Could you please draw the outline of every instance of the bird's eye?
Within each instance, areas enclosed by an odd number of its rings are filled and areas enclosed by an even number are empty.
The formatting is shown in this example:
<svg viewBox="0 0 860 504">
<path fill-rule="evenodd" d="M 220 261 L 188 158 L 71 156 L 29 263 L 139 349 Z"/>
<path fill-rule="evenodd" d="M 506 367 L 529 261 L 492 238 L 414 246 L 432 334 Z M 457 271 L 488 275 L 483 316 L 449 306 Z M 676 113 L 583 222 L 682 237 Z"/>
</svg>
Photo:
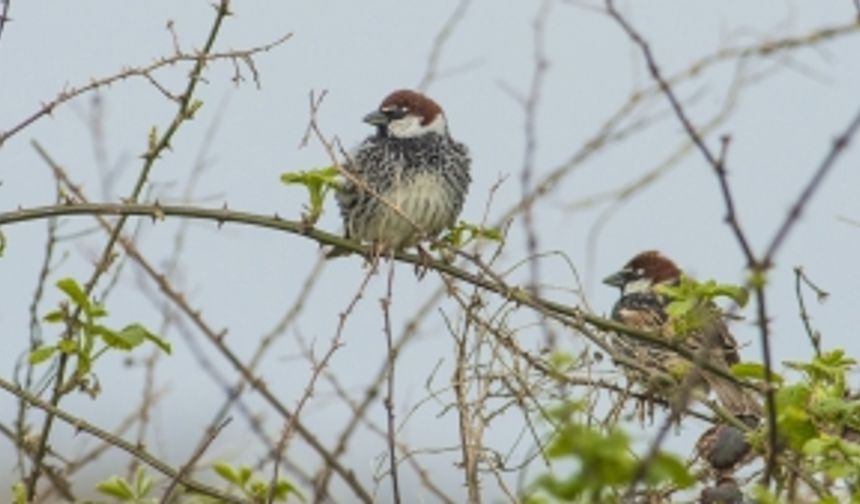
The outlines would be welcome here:
<svg viewBox="0 0 860 504">
<path fill-rule="evenodd" d="M 383 110 L 383 113 L 387 115 L 391 120 L 395 120 L 400 119 L 406 116 L 408 112 L 407 108 L 401 107 L 394 107 Z"/>
</svg>

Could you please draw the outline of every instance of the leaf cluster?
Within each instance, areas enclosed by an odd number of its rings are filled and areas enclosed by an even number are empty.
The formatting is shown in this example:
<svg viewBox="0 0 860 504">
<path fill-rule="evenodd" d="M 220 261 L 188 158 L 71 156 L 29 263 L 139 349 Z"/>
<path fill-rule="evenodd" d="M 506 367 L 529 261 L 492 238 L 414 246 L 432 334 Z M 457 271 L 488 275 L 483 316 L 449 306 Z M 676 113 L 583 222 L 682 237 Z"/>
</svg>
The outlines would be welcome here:
<svg viewBox="0 0 860 504">
<path fill-rule="evenodd" d="M 66 325 L 65 335 L 55 344 L 43 344 L 32 351 L 29 355 L 29 362 L 33 365 L 41 364 L 59 353 L 76 357 L 76 368 L 72 379 L 67 383 L 67 388 L 79 386 L 94 396 L 98 393 L 98 385 L 87 384 L 86 378 L 91 375 L 92 367 L 95 361 L 109 351 L 119 351 L 128 352 L 146 342 L 152 343 L 166 353 L 172 352 L 170 343 L 150 331 L 141 324 L 131 323 L 119 329 L 109 327 L 101 322 L 109 314 L 104 306 L 91 300 L 82 287 L 73 278 L 63 278 L 56 283 L 57 288 L 65 295 L 66 300 L 62 301 L 57 309 L 46 314 L 43 319 L 46 323 Z"/>
<path fill-rule="evenodd" d="M 677 285 L 660 285 L 656 287 L 657 291 L 669 299 L 666 310 L 672 325 L 673 334 L 684 336 L 708 326 L 721 316 L 715 300 L 719 298 L 728 298 L 743 308 L 749 300 L 749 292 L 744 287 L 728 284 L 722 284 L 712 280 L 700 282 L 683 275 Z"/>
<path fill-rule="evenodd" d="M 279 478 L 274 484 L 274 488 L 271 488 L 271 482 L 254 475 L 252 469 L 247 466 L 241 466 L 235 467 L 227 463 L 221 462 L 215 464 L 214 469 L 217 475 L 229 485 L 231 489 L 237 490 L 254 503 L 279 502 L 286 502 L 290 496 L 294 496 L 302 502 L 305 502 L 305 497 L 290 481 L 284 478 Z M 269 501 L 270 492 L 272 497 Z"/>
<path fill-rule="evenodd" d="M 619 428 L 610 428 L 604 431 L 584 422 L 577 413 L 583 409 L 582 403 L 569 401 L 551 411 L 550 415 L 555 423 L 553 436 L 544 450 L 544 455 L 555 464 L 574 467 L 571 471 L 563 476 L 551 472 L 540 475 L 531 486 L 524 501 L 530 504 L 538 504 L 560 502 L 616 502 L 636 477 L 639 470 L 639 461 L 633 454 L 631 438 Z M 695 484 L 695 479 L 688 471 L 682 460 L 676 456 L 660 451 L 645 468 L 643 483 L 650 488 L 667 490 L 687 488 Z"/>
<path fill-rule="evenodd" d="M 309 226 L 316 223 L 322 214 L 326 196 L 330 191 L 339 189 L 341 185 L 341 177 L 336 166 L 327 167 L 295 172 L 284 172 L 280 178 L 281 182 L 287 185 L 300 185 L 305 187 L 309 196 L 309 203 L 305 206 L 307 213 L 302 214 L 302 221 Z"/>
</svg>

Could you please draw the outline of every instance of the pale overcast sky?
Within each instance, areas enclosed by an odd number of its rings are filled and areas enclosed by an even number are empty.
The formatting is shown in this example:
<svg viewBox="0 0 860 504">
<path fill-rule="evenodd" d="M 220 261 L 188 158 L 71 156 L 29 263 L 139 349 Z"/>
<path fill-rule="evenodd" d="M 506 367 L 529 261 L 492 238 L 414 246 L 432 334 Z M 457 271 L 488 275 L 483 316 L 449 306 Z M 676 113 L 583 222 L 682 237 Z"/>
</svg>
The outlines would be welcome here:
<svg viewBox="0 0 860 504">
<path fill-rule="evenodd" d="M 299 148 L 308 120 L 308 92 L 328 90 L 318 118 L 322 129 L 351 147 L 371 132 L 360 120 L 392 89 L 416 86 L 424 73 L 434 38 L 459 3 L 455 1 L 238 1 L 216 43 L 216 51 L 262 45 L 292 32 L 288 42 L 254 58 L 262 89 L 249 80 L 235 88 L 229 62 L 212 63 L 197 95 L 205 103 L 193 122 L 184 125 L 152 175 L 151 199 L 179 201 L 209 130 L 217 127 L 192 198 L 196 204 L 297 218 L 305 198 L 304 191 L 279 184 L 279 173 L 329 164 L 318 142 Z M 598 313 L 609 312 L 616 293 L 598 282 L 639 250 L 660 248 L 697 277 L 742 282 L 744 259 L 723 219 L 724 209 L 716 179 L 698 152 L 690 151 L 652 184 L 620 207 L 595 235 L 608 204 L 580 208 L 591 197 L 623 186 L 655 169 L 688 141 L 662 98 L 637 111 L 633 118 L 656 117 L 660 123 L 610 146 L 582 164 L 534 208 L 540 251 L 564 251 L 582 275 L 591 307 Z M 732 79 L 740 71 L 748 80 L 726 120 L 706 136 L 715 150 L 722 134 L 732 135 L 727 164 L 739 214 L 756 250 L 762 249 L 838 134 L 860 108 L 860 30 L 808 48 L 714 66 L 676 89 L 701 127 L 727 105 Z M 0 132 L 14 126 L 64 89 L 173 53 L 170 20 L 184 49 L 201 47 L 214 13 L 209 1 L 55 2 L 17 0 L 0 42 Z M 540 2 L 473 1 L 440 55 L 441 78 L 427 90 L 445 109 L 452 133 L 472 149 L 474 182 L 462 218 L 480 221 L 492 186 L 506 175 L 490 210 L 491 222 L 518 201 L 525 142 L 523 109 L 510 92 L 526 94 L 533 74 L 533 22 Z M 108 194 L 104 194 L 90 127 L 93 93 L 62 106 L 0 147 L 0 211 L 52 203 L 54 179 L 29 143 L 37 139 L 94 200 L 116 200 L 130 192 L 151 127 L 165 128 L 175 109 L 148 81 L 129 79 L 102 90 L 104 163 L 118 171 Z M 638 52 L 617 25 L 590 2 L 552 2 L 545 34 L 547 70 L 537 113 L 535 180 L 566 162 L 636 90 L 651 84 Z M 215 327 L 229 329 L 228 343 L 245 360 L 294 299 L 318 255 L 318 245 L 300 237 L 252 228 L 191 223 L 179 272 L 171 279 Z M 809 358 L 810 349 L 797 313 L 792 268 L 800 264 L 832 296 L 821 306 L 808 297 L 815 327 L 822 331 L 825 347 L 843 347 L 860 356 L 857 342 L 860 228 L 841 219 L 860 221 L 860 148 L 852 147 L 827 178 L 778 257 L 769 288 L 776 361 Z M 663 71 L 669 76 L 720 50 L 808 34 L 821 27 L 844 27 L 858 16 L 852 1 L 622 1 L 621 8 L 650 42 Z M 297 357 L 299 335 L 324 350 L 365 272 L 355 256 L 328 264 L 302 315 L 268 353 L 260 374 L 286 405 L 294 406 L 308 379 L 308 364 Z M 164 335 L 174 342 L 174 355 L 160 360 L 157 382 L 169 390 L 155 414 L 150 448 L 173 464 L 183 464 L 224 395 L 202 369 L 175 327 Z M 0 264 L 0 374 L 8 379 L 29 338 L 28 308 L 44 252 L 45 222 L 3 227 L 8 246 Z M 455 304 L 447 300 L 422 323 L 420 337 L 399 356 L 396 404 L 401 417 L 429 396 L 424 384 L 441 361 L 433 386 L 449 384 L 453 346 L 442 313 L 456 314 Z M 384 278 L 374 278 L 347 325 L 344 345 L 328 366 L 357 397 L 376 374 L 385 352 L 379 298 L 385 294 Z M 64 408 L 107 428 L 117 425 L 139 399 L 143 371 L 126 369 L 115 356 L 99 370 L 103 392 L 97 401 L 75 396 L 63 402 Z M 161 307 L 146 300 L 153 285 L 129 264 L 107 304 L 114 324 L 138 321 L 158 329 Z M 430 400 L 419 408 L 399 436 L 413 448 L 450 447 L 459 443 L 453 411 L 441 416 L 443 403 Z M 441 283 L 432 273 L 418 283 L 408 265 L 398 265 L 393 310 L 396 331 Z M 304 419 L 330 447 L 350 414 L 322 381 Z M 241 417 L 237 416 L 209 450 L 208 458 L 255 463 L 264 452 Z M 85 279 L 105 237 L 92 233 L 62 244 L 63 260 L 52 276 Z M 375 462 L 385 451 L 381 438 L 366 431 L 355 436 L 344 460 L 369 487 Z M 553 255 L 540 262 L 547 297 L 576 304 L 574 276 L 565 260 Z M 141 225 L 140 248 L 156 265 L 163 265 L 180 221 Z M 457 453 L 420 457 L 451 496 L 463 497 Z M 501 450 L 512 447 L 522 419 L 510 414 L 491 427 L 487 444 Z M 748 360 L 761 359 L 750 309 L 734 327 Z M 521 221 L 516 220 L 499 270 L 526 257 Z M 231 384 L 237 375 L 199 334 L 191 333 L 204 352 Z M 10 443 L 1 440 L 0 488 L 8 488 L 14 474 Z M 255 398 L 249 403 L 264 414 L 265 429 L 275 437 L 282 426 L 277 414 Z M 11 425 L 17 402 L 0 392 L 0 422 Z M 156 75 L 178 93 L 188 66 Z M 403 467 L 404 487 L 432 501 L 409 468 Z M 319 226 L 337 232 L 341 226 L 332 200 Z M 62 226 L 62 234 L 93 228 L 92 220 L 81 217 Z M 525 346 L 541 338 L 540 331 L 529 327 L 519 334 Z M 89 469 L 87 477 L 100 479 L 114 471 L 108 465 Z M 87 436 L 55 444 L 74 454 Z M 59 299 L 51 290 L 40 309 L 43 314 Z M 127 457 L 114 451 L 103 460 L 125 465 Z M 380 401 L 370 416 L 383 425 L 384 409 Z M 298 461 L 308 448 L 297 441 L 292 448 Z M 583 343 L 578 335 L 563 335 L 569 347 Z M 339 481 L 333 488 L 348 501 L 349 492 Z M 487 483 L 488 498 L 500 495 L 494 483 Z M 384 503 L 391 489 L 383 482 L 379 496 Z M 50 326 L 43 335 L 49 340 L 58 336 Z M 510 280 L 526 280 L 525 268 Z"/>
</svg>

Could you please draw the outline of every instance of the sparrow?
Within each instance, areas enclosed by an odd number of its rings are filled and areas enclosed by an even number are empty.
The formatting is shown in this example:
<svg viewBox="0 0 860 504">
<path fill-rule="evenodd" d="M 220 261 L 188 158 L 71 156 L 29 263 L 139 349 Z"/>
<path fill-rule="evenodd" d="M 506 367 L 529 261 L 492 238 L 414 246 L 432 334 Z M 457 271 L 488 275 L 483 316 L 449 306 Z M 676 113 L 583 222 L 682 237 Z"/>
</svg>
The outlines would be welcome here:
<svg viewBox="0 0 860 504">
<path fill-rule="evenodd" d="M 345 176 L 336 195 L 344 225 L 346 237 L 372 243 L 377 255 L 384 251 L 396 251 L 419 244 L 422 240 L 435 238 L 444 230 L 454 225 L 462 209 L 471 179 L 470 172 L 471 161 L 467 147 L 451 137 L 446 117 L 441 107 L 429 97 L 411 90 L 401 89 L 388 94 L 376 110 L 363 117 L 376 130 L 357 147 L 344 165 Z"/>
<path fill-rule="evenodd" d="M 603 283 L 620 289 L 620 296 L 612 310 L 612 319 L 630 327 L 660 335 L 716 368 L 727 370 L 740 361 L 737 342 L 729 331 L 717 306 L 711 302 L 706 306 L 707 320 L 703 326 L 686 335 L 675 335 L 666 308 L 671 300 L 657 291 L 657 286 L 678 284 L 683 273 L 673 261 L 656 251 L 645 251 L 635 256 L 619 271 L 604 279 Z M 656 370 L 655 375 L 645 376 L 641 370 L 624 368 L 629 380 L 645 384 L 647 388 L 658 393 L 666 392 L 679 385 L 677 381 L 666 383 L 666 379 L 681 374 L 695 385 L 714 391 L 721 404 L 735 416 L 761 416 L 761 405 L 737 384 L 699 366 L 670 350 L 646 343 L 621 334 L 615 334 L 612 343 L 619 353 L 639 363 L 643 368 Z M 675 399 L 669 395 L 670 404 Z M 662 383 L 655 383 L 654 377 Z"/>
</svg>

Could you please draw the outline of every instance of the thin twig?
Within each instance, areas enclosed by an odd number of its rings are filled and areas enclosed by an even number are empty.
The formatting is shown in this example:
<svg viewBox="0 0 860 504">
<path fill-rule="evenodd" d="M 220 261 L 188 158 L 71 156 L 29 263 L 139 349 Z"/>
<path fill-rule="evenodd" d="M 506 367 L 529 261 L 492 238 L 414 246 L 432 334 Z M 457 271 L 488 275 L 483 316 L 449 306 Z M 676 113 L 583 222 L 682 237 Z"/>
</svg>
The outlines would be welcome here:
<svg viewBox="0 0 860 504">
<path fill-rule="evenodd" d="M 312 373 L 304 392 L 298 402 L 293 414 L 287 421 L 277 447 L 274 454 L 274 466 L 270 483 L 268 499 L 269 504 L 274 501 L 279 462 L 286 450 L 291 437 L 296 428 L 297 421 L 307 402 L 313 395 L 316 383 L 320 375 L 327 367 L 335 352 L 343 346 L 343 334 L 347 320 L 363 296 L 368 284 L 376 271 L 369 267 L 368 271 L 355 294 L 344 311 L 339 314 L 339 323 L 335 334 L 330 343 L 329 348 L 321 359 L 315 359 L 310 351 L 309 357 L 312 367 Z"/>
<path fill-rule="evenodd" d="M 802 286 L 804 283 L 814 290 L 818 295 L 819 300 L 826 297 L 828 294 L 820 289 L 807 278 L 802 268 L 798 266 L 794 268 L 795 278 L 795 292 L 799 310 L 799 315 L 811 344 L 817 357 L 821 357 L 821 337 L 818 331 L 813 328 L 810 321 L 810 317 L 808 313 L 802 291 Z"/>
<path fill-rule="evenodd" d="M 34 350 L 42 344 L 41 320 L 38 313 L 40 303 L 42 299 L 49 274 L 51 273 L 55 247 L 57 243 L 57 232 L 58 224 L 57 219 L 49 219 L 47 225 L 47 235 L 45 245 L 45 251 L 42 264 L 39 272 L 35 290 L 29 308 L 30 321 L 29 350 Z M 26 366 L 23 384 L 23 389 L 30 390 L 33 380 L 34 368 L 23 355 L 17 362 L 14 374 L 16 378 L 16 383 L 21 384 L 18 375 L 21 367 Z M 15 427 L 17 435 L 23 437 L 26 433 L 26 422 L 27 404 L 22 399 L 18 405 Z M 18 460 L 18 468 L 22 478 L 24 478 L 26 469 L 23 462 L 23 456 L 19 451 Z M 62 199 L 59 183 L 56 188 L 57 203 Z"/>
<path fill-rule="evenodd" d="M 170 502 L 170 498 L 178 483 L 189 474 L 191 470 L 200 458 L 219 434 L 233 419 L 227 418 L 219 425 L 214 428 L 207 429 L 206 435 L 192 454 L 188 461 L 180 470 L 175 477 L 172 478 L 163 495 L 160 502 L 162 504 L 166 504 Z"/>
<path fill-rule="evenodd" d="M 394 349 L 391 325 L 390 308 L 393 298 L 393 289 L 395 266 L 395 262 L 392 256 L 389 261 L 389 268 L 386 295 L 381 301 L 384 321 L 384 333 L 386 341 L 387 357 L 387 388 L 384 403 L 387 415 L 387 438 L 389 462 L 393 498 L 393 502 L 397 504 L 401 502 L 397 464 L 396 445 L 396 427 L 394 406 L 395 372 L 396 354 Z"/>
<path fill-rule="evenodd" d="M 388 363 L 386 359 L 379 368 L 374 378 L 364 391 L 363 398 L 359 404 L 355 405 L 350 404 L 353 414 L 344 428 L 342 429 L 332 453 L 334 457 L 339 457 L 346 451 L 349 440 L 356 431 L 360 423 L 364 419 L 370 406 L 374 404 L 388 373 Z M 445 292 L 438 289 L 425 303 L 416 310 L 413 318 L 405 323 L 404 328 L 394 345 L 394 351 L 397 355 L 407 344 L 411 343 L 418 334 L 419 321 L 431 313 L 433 308 L 439 301 Z M 332 471 L 330 467 L 323 467 L 315 482 L 315 493 L 314 504 L 320 504 L 327 495 Z M 327 372 L 328 381 L 335 381 L 334 376 Z"/>
<path fill-rule="evenodd" d="M 764 267 L 770 267 L 773 259 L 794 225 L 800 217 L 805 207 L 825 177 L 830 171 L 844 152 L 852 139 L 860 128 L 860 111 L 859 109 L 849 124 L 844 130 L 833 142 L 832 146 L 819 166 L 798 197 L 767 247 L 765 254 L 761 262 Z"/>
<path fill-rule="evenodd" d="M 3 8 L 1 13 L 0 11 L 0 36 L 1 38 L 5 27 L 6 23 L 11 20 L 8 13 L 9 13 L 11 2 L 11 0 L 3 0 Z"/>
<path fill-rule="evenodd" d="M 435 37 L 424 74 L 416 88 L 424 92 L 438 77 L 441 54 L 447 42 L 459 23 L 464 17 L 471 0 L 460 0 L 460 2 Z"/>
<path fill-rule="evenodd" d="M 292 37 L 292 33 L 287 33 L 274 41 L 263 45 L 243 50 L 236 50 L 224 52 L 193 52 L 183 53 L 161 58 L 148 65 L 123 69 L 119 72 L 106 77 L 93 79 L 87 84 L 75 87 L 66 88 L 51 100 L 42 104 L 40 109 L 6 130 L 0 130 L 0 148 L 8 140 L 39 120 L 50 116 L 61 105 L 79 96 L 133 77 L 142 77 L 155 85 L 161 93 L 165 94 L 164 90 L 152 77 L 152 73 L 160 68 L 167 67 L 186 62 L 208 62 L 226 59 L 231 60 L 240 59 L 247 62 L 252 55 L 261 52 L 267 52 L 284 43 Z M 166 93 L 172 101 L 176 101 L 176 96 Z"/>
<path fill-rule="evenodd" d="M 522 168 L 520 178 L 522 198 L 526 199 L 532 190 L 532 180 L 535 169 L 535 164 L 537 152 L 537 114 L 541 99 L 544 80 L 548 65 L 545 50 L 545 39 L 546 25 L 552 3 L 548 0 L 542 0 L 533 23 L 533 70 L 531 82 L 528 94 L 523 102 L 525 117 L 524 121 L 525 143 Z M 533 216 L 533 205 L 524 206 L 523 227 L 526 237 L 526 248 L 529 259 L 529 271 L 530 275 L 529 286 L 530 293 L 536 297 L 540 297 L 540 264 L 538 260 L 538 239 Z M 554 334 L 544 326 L 545 342 L 548 348 L 555 348 Z"/>
</svg>

